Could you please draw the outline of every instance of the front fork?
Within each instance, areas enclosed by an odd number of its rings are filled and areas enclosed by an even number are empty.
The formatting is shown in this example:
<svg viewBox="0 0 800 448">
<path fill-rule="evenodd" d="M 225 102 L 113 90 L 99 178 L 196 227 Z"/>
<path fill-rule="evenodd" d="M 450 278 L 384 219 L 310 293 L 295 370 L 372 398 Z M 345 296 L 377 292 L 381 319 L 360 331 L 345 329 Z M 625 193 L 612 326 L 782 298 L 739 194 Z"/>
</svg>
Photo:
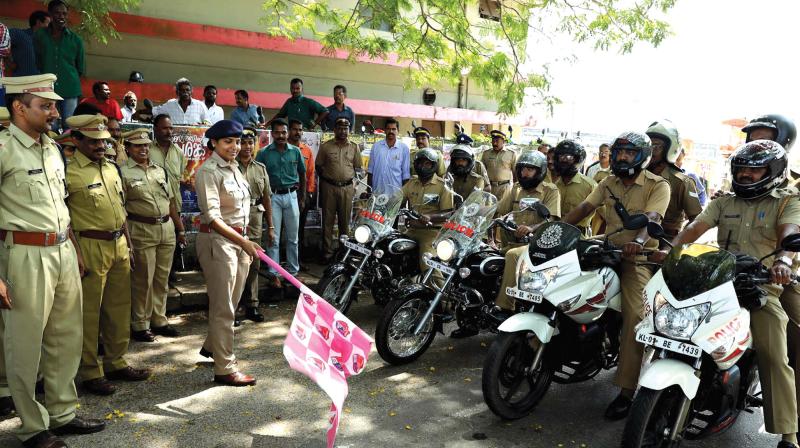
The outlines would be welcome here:
<svg viewBox="0 0 800 448">
<path fill-rule="evenodd" d="M 445 290 L 456 274 L 457 274 L 459 262 L 453 272 L 449 274 L 441 288 L 437 288 L 437 292 L 428 308 L 422 318 L 415 327 L 412 334 L 415 336 L 419 335 L 428 319 L 429 319 L 441 300 Z M 422 281 L 423 285 L 427 284 L 435 268 L 430 267 L 425 274 Z"/>
<path fill-rule="evenodd" d="M 353 276 L 346 288 L 342 297 L 344 298 L 348 298 L 350 294 L 356 283 L 360 277 L 362 272 L 368 261 L 369 257 L 368 255 L 364 255 L 362 261 L 353 274 Z M 350 250 L 349 249 L 344 259 L 346 259 L 349 254 Z"/>
<path fill-rule="evenodd" d="M 690 410 L 692 400 L 685 395 L 682 395 L 682 400 L 679 407 L 677 418 L 673 427 L 670 432 L 669 439 L 674 442 L 679 440 L 681 437 L 680 433 L 682 428 L 684 427 Z M 693 366 L 698 376 L 702 362 L 702 358 L 697 358 Z"/>
</svg>

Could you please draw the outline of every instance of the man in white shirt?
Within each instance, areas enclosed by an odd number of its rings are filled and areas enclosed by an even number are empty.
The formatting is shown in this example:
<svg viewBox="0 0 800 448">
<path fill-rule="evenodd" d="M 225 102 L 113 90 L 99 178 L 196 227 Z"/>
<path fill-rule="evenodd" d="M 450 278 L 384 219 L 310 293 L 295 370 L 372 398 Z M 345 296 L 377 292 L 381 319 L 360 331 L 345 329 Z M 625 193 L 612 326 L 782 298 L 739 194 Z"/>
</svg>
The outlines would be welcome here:
<svg viewBox="0 0 800 448">
<path fill-rule="evenodd" d="M 217 92 L 217 88 L 212 85 L 207 85 L 204 89 L 204 93 L 205 105 L 208 111 L 207 118 L 211 125 L 215 124 L 219 121 L 224 119 L 224 112 L 222 108 L 216 104 Z"/>
<path fill-rule="evenodd" d="M 165 114 L 169 115 L 171 120 L 174 125 L 191 125 L 209 123 L 208 110 L 203 102 L 192 98 L 192 84 L 187 78 L 180 78 L 176 83 L 176 94 L 177 98 L 172 99 L 160 106 L 153 107 L 153 117 L 161 114 Z"/>
<path fill-rule="evenodd" d="M 594 179 L 595 175 L 600 172 L 610 172 L 610 150 L 608 145 L 604 143 L 600 145 L 598 154 L 599 160 L 596 162 L 588 166 L 586 172 L 586 176 L 590 178 Z"/>
<path fill-rule="evenodd" d="M 132 116 L 136 113 L 137 99 L 136 95 L 133 91 L 128 91 L 125 95 L 123 99 L 123 106 L 121 110 L 123 117 L 122 122 L 129 122 L 133 121 Z"/>
</svg>

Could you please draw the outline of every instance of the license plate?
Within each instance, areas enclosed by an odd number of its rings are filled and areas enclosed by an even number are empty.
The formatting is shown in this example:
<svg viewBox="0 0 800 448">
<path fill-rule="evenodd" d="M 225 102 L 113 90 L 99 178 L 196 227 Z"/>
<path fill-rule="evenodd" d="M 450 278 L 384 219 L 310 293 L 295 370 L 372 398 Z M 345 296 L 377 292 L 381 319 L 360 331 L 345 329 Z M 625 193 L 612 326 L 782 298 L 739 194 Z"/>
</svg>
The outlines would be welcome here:
<svg viewBox="0 0 800 448">
<path fill-rule="evenodd" d="M 444 274 L 449 275 L 453 274 L 456 270 L 444 264 L 431 259 L 425 261 L 427 266 L 431 267 L 440 271 Z"/>
<path fill-rule="evenodd" d="M 350 249 L 367 256 L 371 255 L 372 251 L 371 250 L 366 248 L 359 244 L 353 243 L 349 241 L 345 241 L 344 244 L 348 249 Z"/>
<path fill-rule="evenodd" d="M 541 303 L 543 298 L 542 294 L 525 291 L 516 288 L 510 287 L 506 287 L 506 295 L 519 299 L 529 301 L 535 303 Z"/>
<path fill-rule="evenodd" d="M 642 333 L 637 333 L 636 338 L 637 342 L 685 355 L 695 358 L 700 358 L 702 351 L 698 346 L 692 344 L 674 340 L 650 334 Z"/>
</svg>

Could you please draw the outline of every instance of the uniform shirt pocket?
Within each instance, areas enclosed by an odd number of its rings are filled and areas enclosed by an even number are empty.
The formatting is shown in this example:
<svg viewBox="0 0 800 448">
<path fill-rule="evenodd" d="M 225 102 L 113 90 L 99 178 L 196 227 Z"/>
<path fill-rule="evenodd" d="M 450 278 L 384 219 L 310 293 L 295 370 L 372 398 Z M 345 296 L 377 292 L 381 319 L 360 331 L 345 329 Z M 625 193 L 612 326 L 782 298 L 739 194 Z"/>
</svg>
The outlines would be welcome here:
<svg viewBox="0 0 800 448">
<path fill-rule="evenodd" d="M 96 207 L 100 207 L 103 203 L 106 196 L 106 192 L 104 187 L 102 183 L 98 182 L 87 185 L 84 191 L 84 194 L 88 202 L 92 203 Z"/>
<path fill-rule="evenodd" d="M 223 187 L 227 194 L 235 199 L 239 200 L 244 197 L 244 193 L 242 189 L 238 184 L 238 183 L 233 180 L 227 180 L 223 182 Z"/>
<path fill-rule="evenodd" d="M 728 241 L 733 244 L 736 244 L 736 247 L 730 247 L 731 250 L 735 250 L 739 249 L 738 245 L 739 233 L 742 226 L 742 217 L 741 213 L 735 212 L 723 212 L 719 219 L 718 238 L 718 245 L 724 249 L 728 247 Z"/>
<path fill-rule="evenodd" d="M 17 190 L 22 197 L 28 197 L 32 203 L 40 203 L 46 201 L 50 196 L 50 192 L 48 188 L 48 183 L 43 169 L 34 169 L 31 170 L 19 172 L 14 175 L 14 179 Z"/>
</svg>

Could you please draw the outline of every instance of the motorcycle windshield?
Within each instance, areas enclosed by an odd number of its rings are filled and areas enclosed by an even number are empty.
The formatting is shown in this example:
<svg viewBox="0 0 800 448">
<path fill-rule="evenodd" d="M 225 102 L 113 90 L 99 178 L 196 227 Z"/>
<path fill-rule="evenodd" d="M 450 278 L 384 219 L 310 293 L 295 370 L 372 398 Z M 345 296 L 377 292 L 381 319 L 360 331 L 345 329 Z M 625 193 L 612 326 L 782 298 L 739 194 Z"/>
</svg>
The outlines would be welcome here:
<svg viewBox="0 0 800 448">
<path fill-rule="evenodd" d="M 538 227 L 531 237 L 529 245 L 529 255 L 532 262 L 536 265 L 559 256 L 576 249 L 582 235 L 581 231 L 576 227 L 566 223 L 560 222 L 545 223 Z"/>
<path fill-rule="evenodd" d="M 377 241 L 392 232 L 392 226 L 395 219 L 399 213 L 403 200 L 403 195 L 400 189 L 379 192 L 373 192 L 365 208 L 361 209 L 358 213 L 358 219 L 356 227 L 362 226 L 366 226 L 370 229 L 373 241 Z"/>
<path fill-rule="evenodd" d="M 666 284 L 673 296 L 680 301 L 686 300 L 706 292 L 727 282 L 734 280 L 735 274 L 736 260 L 733 254 L 717 247 L 701 244 L 689 244 L 675 247 L 670 251 L 662 266 L 662 273 Z"/>
<path fill-rule="evenodd" d="M 497 208 L 497 198 L 490 193 L 477 190 L 471 193 L 451 217 L 442 226 L 433 244 L 434 249 L 441 240 L 449 239 L 454 242 L 456 247 L 455 257 L 462 257 L 474 251 L 481 243 L 486 234 L 487 229 L 491 224 Z"/>
</svg>

